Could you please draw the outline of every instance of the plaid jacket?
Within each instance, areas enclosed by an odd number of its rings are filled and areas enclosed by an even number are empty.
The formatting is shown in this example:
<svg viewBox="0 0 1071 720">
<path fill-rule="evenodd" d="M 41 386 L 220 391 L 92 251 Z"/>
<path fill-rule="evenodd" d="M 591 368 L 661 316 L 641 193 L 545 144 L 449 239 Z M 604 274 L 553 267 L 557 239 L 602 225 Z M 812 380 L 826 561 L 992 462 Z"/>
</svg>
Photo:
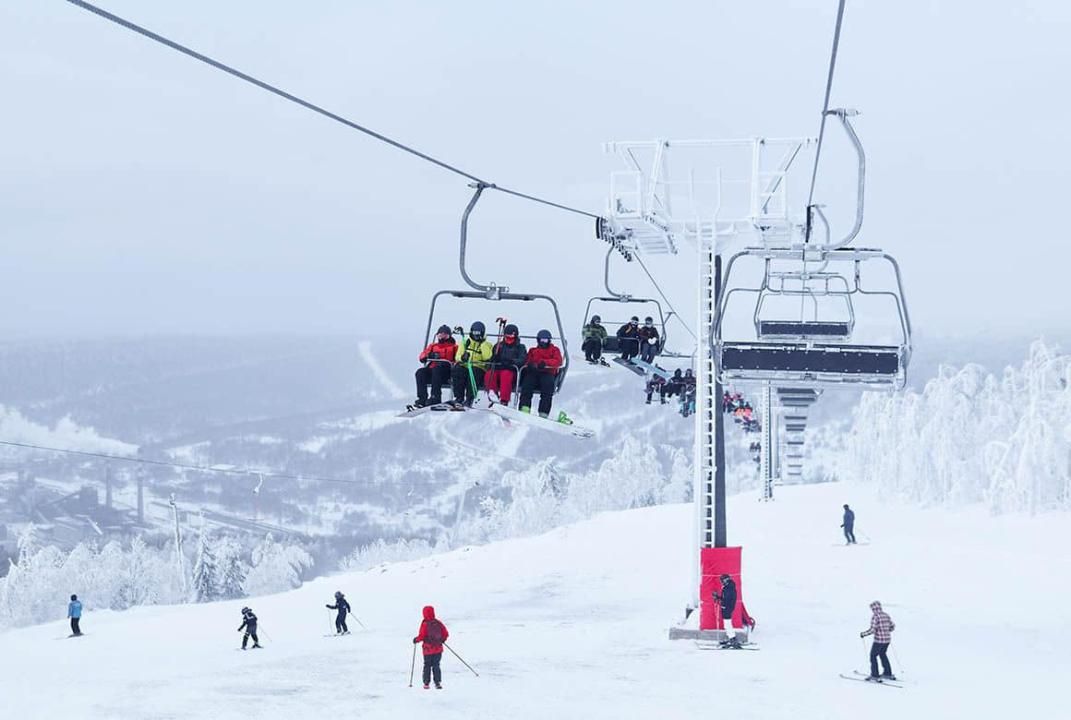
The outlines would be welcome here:
<svg viewBox="0 0 1071 720">
<path fill-rule="evenodd" d="M 875 601 L 870 606 L 873 613 L 870 628 L 862 634 L 864 636 L 873 634 L 875 643 L 891 643 L 891 634 L 895 629 L 895 624 L 889 615 L 883 611 L 880 603 Z"/>
</svg>

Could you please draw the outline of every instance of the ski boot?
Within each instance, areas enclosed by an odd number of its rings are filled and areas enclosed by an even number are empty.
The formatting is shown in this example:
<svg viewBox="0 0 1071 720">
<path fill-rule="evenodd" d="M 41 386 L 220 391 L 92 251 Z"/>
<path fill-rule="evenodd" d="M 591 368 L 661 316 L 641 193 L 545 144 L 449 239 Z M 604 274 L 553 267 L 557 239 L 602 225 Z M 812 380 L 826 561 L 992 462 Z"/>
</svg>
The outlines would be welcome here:
<svg viewBox="0 0 1071 720">
<path fill-rule="evenodd" d="M 526 414 L 531 414 L 531 408 L 528 406 L 524 406 L 519 408 L 519 412 Z"/>
<path fill-rule="evenodd" d="M 571 425 L 573 424 L 573 420 L 566 415 L 565 411 L 559 411 L 557 418 L 557 422 L 562 424 Z"/>
<path fill-rule="evenodd" d="M 442 684 L 440 683 L 435 683 L 436 690 L 437 689 L 442 690 L 443 688 Z"/>
<path fill-rule="evenodd" d="M 430 689 L 430 684 L 426 683 L 423 685 L 423 689 L 427 690 Z"/>
</svg>

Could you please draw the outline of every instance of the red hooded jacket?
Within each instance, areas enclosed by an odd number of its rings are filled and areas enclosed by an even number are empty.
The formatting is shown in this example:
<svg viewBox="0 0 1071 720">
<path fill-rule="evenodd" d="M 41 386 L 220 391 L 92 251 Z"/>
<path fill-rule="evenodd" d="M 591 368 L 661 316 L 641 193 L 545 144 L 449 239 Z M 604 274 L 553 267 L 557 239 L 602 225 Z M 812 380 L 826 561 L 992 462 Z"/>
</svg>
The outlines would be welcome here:
<svg viewBox="0 0 1071 720">
<path fill-rule="evenodd" d="M 443 643 L 448 639 L 449 634 L 445 624 L 435 618 L 435 612 L 433 606 L 425 606 L 423 609 L 423 618 L 418 634 L 414 639 L 414 644 L 417 642 L 423 642 L 423 654 L 428 655 L 439 654 L 443 652 Z M 428 634 L 428 628 L 430 623 L 437 623 L 441 629 L 441 643 L 431 643 L 426 639 Z"/>
<path fill-rule="evenodd" d="M 528 351 L 526 363 L 530 369 L 551 374 L 556 375 L 563 362 L 562 354 L 557 346 L 552 344 L 545 347 L 535 346 Z M 539 362 L 546 362 L 546 368 L 539 371 Z"/>
<path fill-rule="evenodd" d="M 457 342 L 451 337 L 444 342 L 435 341 L 428 345 L 419 356 L 419 360 L 422 362 L 429 360 L 430 353 L 438 353 L 438 359 L 450 362 L 452 362 L 457 349 Z"/>
</svg>

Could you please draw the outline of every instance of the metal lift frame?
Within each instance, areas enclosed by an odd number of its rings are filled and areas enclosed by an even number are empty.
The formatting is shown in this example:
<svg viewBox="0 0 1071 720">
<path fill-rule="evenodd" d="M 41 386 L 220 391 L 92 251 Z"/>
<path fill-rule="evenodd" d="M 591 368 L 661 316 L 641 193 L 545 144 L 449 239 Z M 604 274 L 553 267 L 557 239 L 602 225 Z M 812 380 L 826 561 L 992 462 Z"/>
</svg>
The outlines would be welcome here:
<svg viewBox="0 0 1071 720">
<path fill-rule="evenodd" d="M 466 256 L 469 218 L 484 190 L 490 187 L 483 183 L 473 183 L 475 190 L 463 214 L 460 229 L 459 256 L 459 265 L 461 277 L 472 290 L 440 290 L 433 295 L 429 312 L 425 340 L 425 346 L 431 342 L 437 305 L 441 297 L 448 296 L 461 299 L 476 299 L 492 301 L 517 301 L 526 302 L 541 301 L 549 304 L 554 315 L 564 363 L 555 377 L 555 393 L 559 392 L 563 386 L 570 365 L 567 339 L 557 303 L 553 297 L 545 294 L 510 292 L 508 287 L 498 285 L 492 282 L 485 285 L 475 282 L 468 273 L 466 266 Z M 521 335 L 523 339 L 535 340 L 535 335 Z M 488 332 L 486 338 L 498 337 L 497 333 Z"/>
</svg>

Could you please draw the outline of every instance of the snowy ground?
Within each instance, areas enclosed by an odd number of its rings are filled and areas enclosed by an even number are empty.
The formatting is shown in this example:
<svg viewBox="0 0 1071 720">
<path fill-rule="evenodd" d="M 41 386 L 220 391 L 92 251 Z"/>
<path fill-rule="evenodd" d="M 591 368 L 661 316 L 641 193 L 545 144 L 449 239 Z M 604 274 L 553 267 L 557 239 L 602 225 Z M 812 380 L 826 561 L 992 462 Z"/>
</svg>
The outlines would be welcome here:
<svg viewBox="0 0 1071 720">
<path fill-rule="evenodd" d="M 91 614 L 82 621 L 87 637 L 68 640 L 60 623 L 0 634 L 0 673 L 5 718 L 416 718 L 431 712 L 445 719 L 695 718 L 722 715 L 733 718 L 1067 718 L 1061 684 L 1068 676 L 1071 615 L 1065 600 L 1071 585 L 1066 516 L 993 519 L 974 512 L 925 511 L 880 503 L 866 491 L 841 485 L 784 488 L 773 505 L 743 495 L 730 500 L 730 538 L 744 545 L 745 601 L 759 622 L 760 652 L 704 651 L 689 642 L 668 642 L 666 628 L 680 616 L 690 578 L 691 508 L 671 506 L 608 515 L 546 535 L 464 550 L 422 561 L 318 580 L 295 592 L 248 600 L 261 620 L 265 650 L 237 652 L 240 602 Z M 451 632 L 451 645 L 482 673 L 476 679 L 451 656 L 444 657 L 445 691 L 408 689 L 411 643 L 424 603 L 434 603 Z M 904 690 L 843 681 L 836 675 L 864 667 L 864 648 L 857 633 L 868 624 L 868 602 L 880 598 L 898 625 L 893 647 Z M 336 589 L 344 590 L 369 630 L 343 639 L 326 638 L 331 613 L 323 607 Z M 859 537 L 874 543 L 848 548 L 838 544 L 839 507 L 845 500 L 857 508 Z"/>
</svg>

